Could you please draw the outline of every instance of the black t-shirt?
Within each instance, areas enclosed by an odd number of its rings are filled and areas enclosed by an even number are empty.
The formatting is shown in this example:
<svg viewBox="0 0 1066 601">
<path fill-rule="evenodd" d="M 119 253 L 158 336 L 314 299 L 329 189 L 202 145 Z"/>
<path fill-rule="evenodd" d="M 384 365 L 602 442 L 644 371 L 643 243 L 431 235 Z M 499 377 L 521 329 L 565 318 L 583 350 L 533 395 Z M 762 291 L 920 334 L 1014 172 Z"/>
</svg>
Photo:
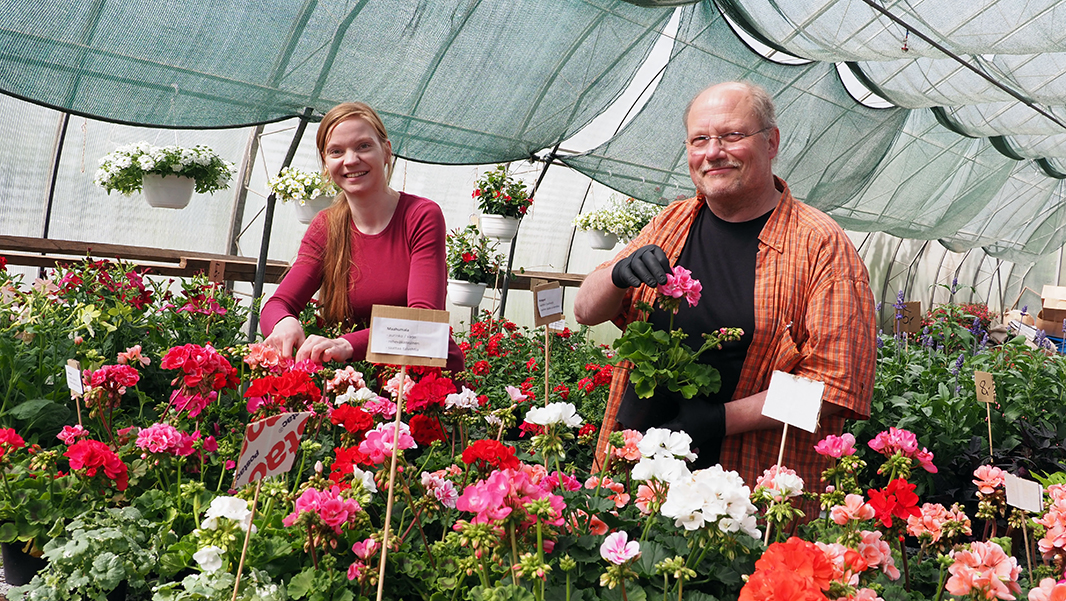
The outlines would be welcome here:
<svg viewBox="0 0 1066 601">
<path fill-rule="evenodd" d="M 702 286 L 702 298 L 695 308 L 683 300 L 673 323 L 688 335 L 684 342 L 695 352 L 703 343 L 702 334 L 724 327 L 739 327 L 745 332 L 740 341 L 724 344 L 721 350 L 709 350 L 700 357 L 700 362 L 713 366 L 721 375 L 721 387 L 718 393 L 689 400 L 665 390 L 659 391 L 650 399 L 637 399 L 631 383 L 627 389 L 617 417 L 626 427 L 643 431 L 650 427 L 667 427 L 674 430 L 685 430 L 693 439 L 693 446 L 699 448 L 699 456 L 693 467 L 697 469 L 717 463 L 725 427 L 723 404 L 733 397 L 754 331 L 755 271 L 760 234 L 772 211 L 750 221 L 737 223 L 725 222 L 705 206 L 699 210 L 676 264 L 689 269 Z M 668 313 L 656 309 L 649 319 L 655 329 L 667 330 L 671 321 Z"/>
</svg>

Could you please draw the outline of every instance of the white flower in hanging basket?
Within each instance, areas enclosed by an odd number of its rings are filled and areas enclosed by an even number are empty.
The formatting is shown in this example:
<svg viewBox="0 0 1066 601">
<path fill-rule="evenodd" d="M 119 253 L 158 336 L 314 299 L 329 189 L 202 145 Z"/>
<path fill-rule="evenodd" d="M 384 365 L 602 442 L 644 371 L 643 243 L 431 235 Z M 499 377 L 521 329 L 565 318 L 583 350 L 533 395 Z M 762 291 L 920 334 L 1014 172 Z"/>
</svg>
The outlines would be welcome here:
<svg viewBox="0 0 1066 601">
<path fill-rule="evenodd" d="M 157 147 L 144 141 L 119 148 L 103 157 L 93 181 L 108 192 L 117 191 L 128 196 L 143 189 L 144 176 L 151 174 L 160 175 L 165 179 L 171 176 L 185 177 L 194 180 L 196 193 L 211 193 L 228 188 L 235 173 L 234 164 L 222 159 L 211 149 L 203 145 L 187 148 L 174 145 Z"/>
<path fill-rule="evenodd" d="M 333 182 L 323 178 L 321 173 L 302 170 L 290 167 L 286 167 L 276 176 L 270 179 L 268 185 L 277 198 L 283 202 L 293 201 L 303 205 L 321 196 L 327 196 L 331 197 L 339 193 Z"/>
<path fill-rule="evenodd" d="M 591 231 L 597 230 L 612 234 L 623 240 L 627 241 L 636 237 L 644 226 L 661 210 L 661 206 L 649 203 L 632 198 L 623 199 L 613 195 L 607 206 L 593 212 L 581 214 L 575 217 L 572 223 L 578 230 Z"/>
</svg>

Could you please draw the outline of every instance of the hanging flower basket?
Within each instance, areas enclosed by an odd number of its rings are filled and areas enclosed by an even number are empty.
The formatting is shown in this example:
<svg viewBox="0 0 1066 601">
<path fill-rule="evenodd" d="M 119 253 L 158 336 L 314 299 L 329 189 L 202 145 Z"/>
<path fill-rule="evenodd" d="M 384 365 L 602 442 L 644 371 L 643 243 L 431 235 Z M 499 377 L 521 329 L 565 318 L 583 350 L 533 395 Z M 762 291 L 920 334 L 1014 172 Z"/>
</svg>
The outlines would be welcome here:
<svg viewBox="0 0 1066 601">
<path fill-rule="evenodd" d="M 597 229 L 592 229 L 587 231 L 588 239 L 590 244 L 593 249 L 602 250 L 610 250 L 614 248 L 618 241 L 618 236 L 613 233 Z"/>
<path fill-rule="evenodd" d="M 487 284 L 483 283 L 474 283 L 462 280 L 449 279 L 447 287 L 447 296 L 451 303 L 457 306 L 468 307 L 478 307 L 482 299 L 487 288 Z"/>
<path fill-rule="evenodd" d="M 480 229 L 481 233 L 489 238 L 505 242 L 512 240 L 516 235 L 520 220 L 518 218 L 495 215 L 480 215 Z"/>
<path fill-rule="evenodd" d="M 235 173 L 234 165 L 222 159 L 212 150 L 205 146 L 186 148 L 175 146 L 156 147 L 144 142 L 118 148 L 101 159 L 100 166 L 95 175 L 94 182 L 108 192 L 117 191 L 127 196 L 143 190 L 150 205 L 171 208 L 181 208 L 187 205 L 193 190 L 198 193 L 211 193 L 228 188 Z M 178 195 L 174 188 L 180 188 L 182 196 Z"/>
<path fill-rule="evenodd" d="M 295 204 L 297 219 L 304 224 L 309 224 L 318 213 L 331 205 L 334 197 L 339 192 L 332 182 L 323 178 L 321 173 L 285 167 L 278 175 L 270 180 L 268 185 L 277 198 L 283 202 L 291 202 Z"/>
<path fill-rule="evenodd" d="M 143 175 L 143 191 L 147 202 L 150 206 L 158 208 L 181 209 L 189 204 L 195 185 L 195 180 L 188 177 L 174 175 L 167 177 L 155 173 Z"/>
</svg>

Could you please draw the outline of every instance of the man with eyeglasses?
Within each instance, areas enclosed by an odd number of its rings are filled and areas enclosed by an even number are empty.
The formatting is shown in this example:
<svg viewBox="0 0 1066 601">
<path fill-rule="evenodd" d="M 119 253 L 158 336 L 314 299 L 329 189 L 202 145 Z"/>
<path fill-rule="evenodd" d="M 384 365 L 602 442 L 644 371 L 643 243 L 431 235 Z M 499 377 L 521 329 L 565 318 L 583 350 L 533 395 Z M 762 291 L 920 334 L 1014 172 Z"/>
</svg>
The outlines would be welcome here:
<svg viewBox="0 0 1066 601">
<path fill-rule="evenodd" d="M 688 161 L 697 196 L 670 204 L 620 254 L 588 275 L 575 298 L 575 315 L 579 323 L 596 324 L 610 319 L 621 328 L 638 317 L 637 301 L 651 303 L 672 265 L 686 266 L 702 283 L 702 301 L 693 309 L 683 303 L 673 322 L 688 334 L 687 344 L 698 349 L 704 333 L 723 327 L 741 327 L 745 333 L 741 340 L 700 356 L 720 372 L 722 383 L 719 394 L 687 400 L 674 393 L 657 391 L 653 399 L 638 399 L 628 381 L 628 365 L 616 366 L 597 455 L 600 461 L 612 429 L 661 427 L 688 432 L 698 453 L 693 470 L 720 462 L 725 469 L 736 470 L 751 487 L 762 472 L 777 463 L 783 424 L 760 414 L 771 374 L 776 369 L 826 383 L 819 429 L 815 434 L 790 428 L 782 465 L 797 470 L 809 490 L 816 488 L 827 462 L 812 449 L 826 434 L 840 434 L 844 419 L 869 417 L 875 359 L 874 305 L 867 270 L 844 231 L 825 214 L 794 199 L 785 183 L 771 172 L 780 141 L 771 97 L 761 87 L 745 82 L 730 82 L 709 87 L 692 99 L 684 115 Z M 657 310 L 648 318 L 657 329 L 669 328 L 669 315 Z M 817 507 L 807 507 L 807 520 L 817 516 Z"/>
</svg>

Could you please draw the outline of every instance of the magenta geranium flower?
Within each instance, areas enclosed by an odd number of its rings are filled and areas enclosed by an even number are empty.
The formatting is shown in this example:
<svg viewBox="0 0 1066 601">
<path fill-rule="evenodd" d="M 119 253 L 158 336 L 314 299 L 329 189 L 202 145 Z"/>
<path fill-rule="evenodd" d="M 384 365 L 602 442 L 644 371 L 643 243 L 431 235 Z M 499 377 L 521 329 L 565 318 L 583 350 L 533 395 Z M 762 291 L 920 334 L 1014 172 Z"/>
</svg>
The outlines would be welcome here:
<svg viewBox="0 0 1066 601">
<path fill-rule="evenodd" d="M 887 457 L 891 457 L 898 453 L 917 461 L 922 468 L 931 473 L 936 473 L 937 469 L 932 462 L 933 454 L 924 447 L 919 450 L 916 436 L 909 431 L 890 427 L 889 430 L 880 433 L 868 443 L 871 448 Z"/>
<path fill-rule="evenodd" d="M 679 265 L 674 266 L 671 273 L 667 274 L 667 283 L 659 286 L 658 291 L 661 295 L 672 298 L 679 299 L 683 297 L 688 303 L 690 307 L 696 306 L 701 298 L 702 284 L 697 280 L 691 277 L 691 271 Z"/>
<path fill-rule="evenodd" d="M 829 435 L 815 446 L 816 452 L 824 456 L 832 457 L 837 459 L 855 454 L 856 450 L 854 447 L 856 441 L 853 435 L 849 433 L 845 433 L 841 436 Z"/>
</svg>

